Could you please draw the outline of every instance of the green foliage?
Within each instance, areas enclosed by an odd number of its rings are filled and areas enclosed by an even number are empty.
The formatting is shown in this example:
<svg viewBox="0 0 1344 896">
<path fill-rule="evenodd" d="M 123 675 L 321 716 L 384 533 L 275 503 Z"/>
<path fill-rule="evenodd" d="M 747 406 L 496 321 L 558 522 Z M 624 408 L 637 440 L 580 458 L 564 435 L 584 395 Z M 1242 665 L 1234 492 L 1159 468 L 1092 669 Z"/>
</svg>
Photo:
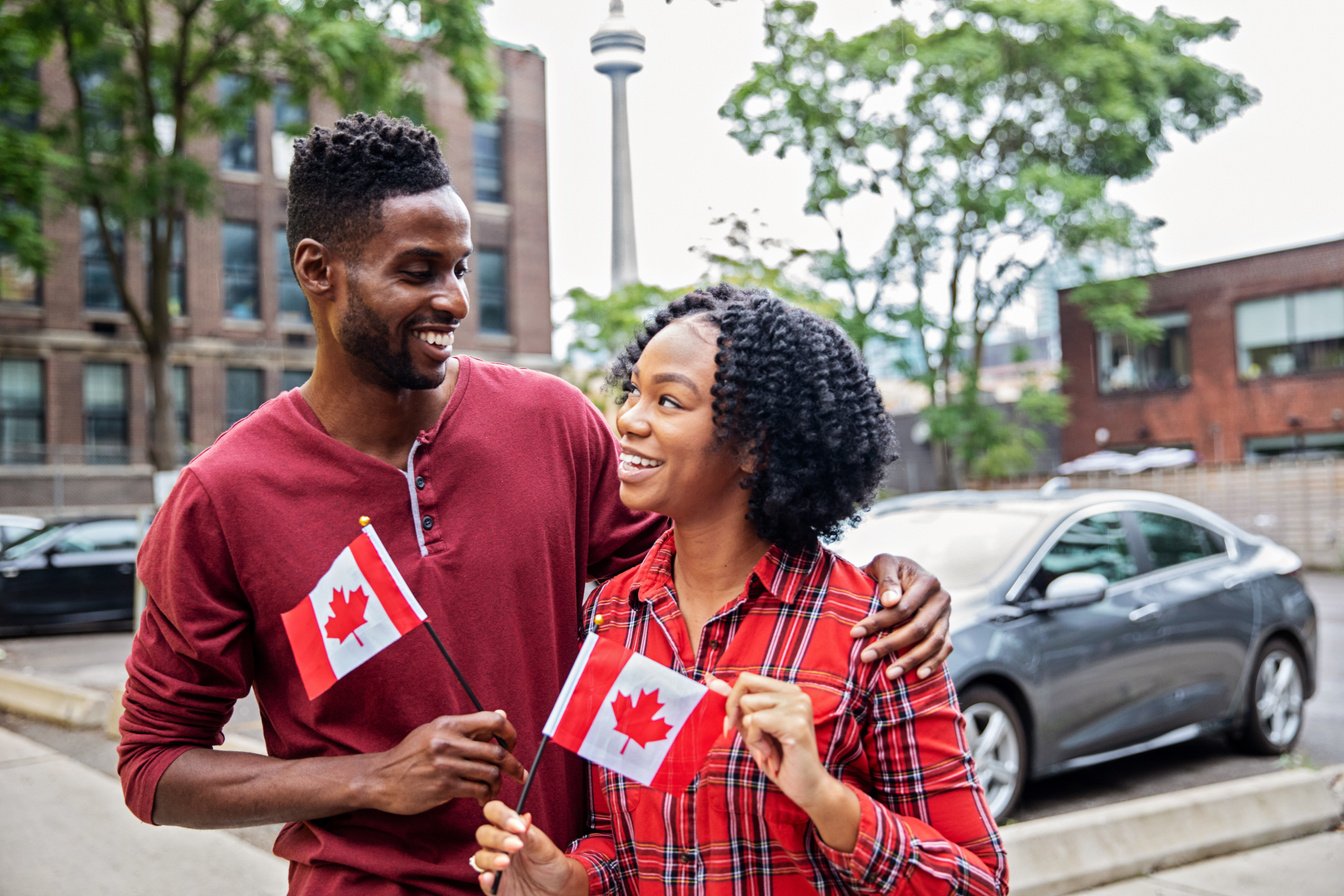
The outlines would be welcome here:
<svg viewBox="0 0 1344 896">
<path fill-rule="evenodd" d="M 602 296 L 580 288 L 571 289 L 566 296 L 574 305 L 570 320 L 576 332 L 567 353 L 571 364 L 605 369 L 616 353 L 632 340 L 652 312 L 685 293 L 688 289 L 672 290 L 641 283 L 628 284 L 610 295 Z"/>
<path fill-rule="evenodd" d="M 1149 175 L 1174 133 L 1196 140 L 1255 102 L 1259 95 L 1241 77 L 1199 60 L 1192 51 L 1207 40 L 1231 38 L 1237 25 L 1230 19 L 1204 23 L 1158 11 L 1148 19 L 1129 14 L 1110 0 L 941 0 L 928 24 L 902 17 L 847 40 L 816 27 L 816 3 L 772 0 L 765 11 L 767 54 L 719 110 L 734 137 L 751 153 L 800 154 L 811 167 L 805 210 L 833 225 L 835 243 L 809 252 L 817 278 L 841 286 L 853 333 L 890 338 L 894 322 L 912 327 L 934 410 L 929 423 L 967 459 L 966 445 L 983 448 L 997 428 L 971 402 L 959 404 L 964 420 L 945 419 L 959 403 L 952 399 L 962 378 L 974 384 L 985 336 L 1046 267 L 1063 258 L 1145 251 L 1157 222 L 1108 197 L 1108 185 Z M 1075 292 L 1095 323 L 1142 335 L 1140 284 L 1130 283 L 1104 292 Z M 874 195 L 889 216 L 878 251 L 860 256 L 845 239 L 845 213 L 863 196 L 870 211 Z M 1016 464 L 1021 451 L 1008 447 L 992 454 L 998 467 Z"/>
<path fill-rule="evenodd" d="M 322 93 L 343 110 L 384 110 L 423 119 L 423 102 L 403 75 L 409 67 L 423 62 L 425 48 L 442 59 L 463 87 L 470 112 L 481 118 L 493 113 L 497 75 L 479 11 L 490 0 L 209 0 L 162 0 L 150 3 L 126 3 L 121 0 L 46 0 L 6 4 L 0 11 L 0 214 L 0 241 L 33 270 L 46 268 L 48 247 L 40 237 L 40 211 L 82 206 L 94 210 L 117 292 L 149 359 L 156 417 L 151 428 L 151 456 L 160 469 L 175 465 L 177 447 L 165 367 L 172 338 L 168 273 L 175 229 L 188 213 L 204 215 L 213 209 L 212 170 L 188 150 L 200 138 L 236 129 L 283 81 L 299 98 Z M 41 59 L 61 64 L 73 101 L 68 107 L 43 103 L 34 76 Z M 124 247 L 118 235 L 145 239 L 143 256 Z M 127 283 L 149 282 L 147 301 L 136 301 Z M 225 75 L 233 89 L 220 91 Z"/>
</svg>

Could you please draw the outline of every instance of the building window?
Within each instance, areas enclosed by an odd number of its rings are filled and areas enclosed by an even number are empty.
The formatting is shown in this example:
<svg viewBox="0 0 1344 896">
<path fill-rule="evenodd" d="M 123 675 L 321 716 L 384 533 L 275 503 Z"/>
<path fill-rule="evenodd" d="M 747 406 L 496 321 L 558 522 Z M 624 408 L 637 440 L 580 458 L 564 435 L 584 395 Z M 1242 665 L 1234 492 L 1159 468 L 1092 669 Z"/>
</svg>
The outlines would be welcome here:
<svg viewBox="0 0 1344 896">
<path fill-rule="evenodd" d="M 175 223 L 170 251 L 168 282 L 168 305 L 170 316 L 179 317 L 186 313 L 185 264 L 185 222 L 179 218 Z M 150 265 L 149 229 L 147 225 L 144 229 L 144 261 L 146 269 L 146 295 L 152 292 L 152 273 Z"/>
<path fill-rule="evenodd" d="M 222 230 L 223 258 L 224 313 L 227 318 L 253 320 L 260 318 L 257 226 L 250 222 L 224 221 Z"/>
<path fill-rule="evenodd" d="M 191 371 L 188 366 L 174 365 L 170 370 L 169 386 L 174 408 L 174 416 L 179 442 L 179 456 L 182 461 L 186 461 L 192 456 L 191 445 Z"/>
<path fill-rule="evenodd" d="M 226 426 L 231 426 L 260 406 L 263 401 L 263 370 L 247 368 L 226 368 L 226 393 L 225 402 Z"/>
<path fill-rule="evenodd" d="M 25 463 L 42 463 L 45 453 L 45 437 L 43 366 L 40 360 L 0 360 L 0 463 L 12 464 Z"/>
<path fill-rule="evenodd" d="M 257 168 L 256 127 L 255 111 L 250 104 L 244 109 L 245 117 L 241 123 L 220 133 L 220 166 L 223 171 L 255 172 Z M 221 107 L 243 102 L 240 96 L 245 85 L 244 79 L 227 74 L 220 77 L 218 84 L 218 102 Z"/>
<path fill-rule="evenodd" d="M 1263 376 L 1278 376 L 1344 368 L 1344 286 L 1244 302 L 1235 307 L 1238 373 L 1247 380 Z"/>
<path fill-rule="evenodd" d="M 91 310 L 122 310 L 122 304 L 118 295 L 111 264 L 101 237 L 97 214 L 93 209 L 85 208 L 80 210 L 81 236 L 81 260 L 83 272 L 84 307 Z M 123 249 L 123 239 L 119 228 L 109 220 L 108 224 L 114 252 L 120 255 Z"/>
<path fill-rule="evenodd" d="M 1189 385 L 1191 370 L 1189 328 L 1189 314 L 1175 313 L 1146 319 L 1162 329 L 1161 337 L 1152 342 L 1142 343 L 1123 335 L 1104 332 L 1098 334 L 1098 386 L 1101 394 L 1162 391 L 1184 388 Z"/>
<path fill-rule="evenodd" d="M 129 458 L 128 445 L 127 366 L 119 363 L 89 363 L 84 366 L 83 390 L 84 406 L 84 441 L 87 463 L 126 463 Z"/>
<path fill-rule="evenodd" d="M 477 312 L 480 331 L 488 333 L 507 333 L 507 298 L 505 253 L 499 250 L 485 249 L 480 251 L 476 257 L 477 284 L 476 297 Z"/>
<path fill-rule="evenodd" d="M 275 230 L 274 242 L 279 299 L 279 320 L 311 322 L 310 311 L 304 295 L 293 272 L 285 228 L 281 227 Z"/>
<path fill-rule="evenodd" d="M 498 122 L 476 122 L 473 126 L 473 163 L 476 199 L 484 201 L 504 202 L 504 179 L 503 181 L 501 127 Z"/>
<path fill-rule="evenodd" d="M 307 105 L 300 96 L 296 96 L 292 86 L 286 83 L 276 84 L 273 96 L 272 163 L 275 176 L 279 178 L 287 178 L 293 155 L 293 147 L 296 139 L 307 126 L 309 115 Z"/>
</svg>

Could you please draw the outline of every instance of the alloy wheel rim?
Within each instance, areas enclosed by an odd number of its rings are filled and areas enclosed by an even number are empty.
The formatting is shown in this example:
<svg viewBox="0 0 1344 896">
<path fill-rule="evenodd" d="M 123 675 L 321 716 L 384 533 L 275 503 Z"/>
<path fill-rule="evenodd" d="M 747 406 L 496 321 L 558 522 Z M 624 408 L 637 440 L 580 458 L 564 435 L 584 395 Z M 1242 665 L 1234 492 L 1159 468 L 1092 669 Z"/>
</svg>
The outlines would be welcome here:
<svg viewBox="0 0 1344 896">
<path fill-rule="evenodd" d="M 964 712 L 967 722 L 967 735 L 979 778 L 992 814 L 998 817 L 1011 802 L 1017 789 L 1021 764 L 1021 749 L 1014 734 L 1012 723 L 1006 713 L 993 704 L 981 703 L 968 707 Z"/>
<path fill-rule="evenodd" d="M 1257 722 L 1266 739 L 1274 746 L 1282 748 L 1293 742 L 1301 725 L 1303 702 L 1302 680 L 1296 659 L 1285 650 L 1277 649 L 1270 652 L 1261 664 L 1257 674 L 1256 689 L 1256 704 Z"/>
</svg>

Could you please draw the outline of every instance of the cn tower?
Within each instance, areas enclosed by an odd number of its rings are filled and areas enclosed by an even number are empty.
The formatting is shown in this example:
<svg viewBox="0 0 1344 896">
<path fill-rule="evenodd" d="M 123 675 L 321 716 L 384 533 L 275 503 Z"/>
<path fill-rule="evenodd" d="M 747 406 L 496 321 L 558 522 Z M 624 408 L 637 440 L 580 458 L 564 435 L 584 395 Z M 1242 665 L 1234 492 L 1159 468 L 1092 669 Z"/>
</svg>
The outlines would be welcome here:
<svg viewBox="0 0 1344 896">
<path fill-rule="evenodd" d="M 611 79 L 612 93 L 612 293 L 631 283 L 638 282 L 629 140 L 628 111 L 626 82 L 629 76 L 641 70 L 645 43 L 645 37 L 632 27 L 625 18 L 623 0 L 610 0 L 609 16 L 590 40 L 595 69 Z"/>
</svg>

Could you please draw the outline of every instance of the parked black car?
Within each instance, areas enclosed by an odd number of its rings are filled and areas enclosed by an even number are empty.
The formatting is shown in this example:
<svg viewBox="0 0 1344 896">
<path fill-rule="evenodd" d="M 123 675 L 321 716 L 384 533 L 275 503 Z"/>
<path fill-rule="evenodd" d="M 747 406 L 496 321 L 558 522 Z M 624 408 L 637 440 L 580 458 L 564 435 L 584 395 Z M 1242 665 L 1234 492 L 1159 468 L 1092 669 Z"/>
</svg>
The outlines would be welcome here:
<svg viewBox="0 0 1344 896">
<path fill-rule="evenodd" d="M 130 629 L 132 621 L 136 555 L 141 535 L 141 523 L 133 517 L 97 517 L 52 523 L 0 551 L 0 634 L 14 635 L 46 630 L 79 630 L 97 628 Z"/>
<path fill-rule="evenodd" d="M 957 689 L 979 775 L 996 818 L 1002 820 L 1012 812 L 1028 780 L 1220 731 L 1251 752 L 1273 754 L 1292 750 L 1301 732 L 1305 701 L 1315 689 L 1317 627 L 1314 607 L 1302 584 L 1298 556 L 1268 539 L 1250 534 L 1197 505 L 1158 493 L 1114 490 L 1072 491 L 1066 488 L 1053 492 L 951 492 L 909 496 L 881 504 L 835 546 L 847 558 L 863 563 L 878 550 L 895 550 L 915 558 L 938 575 L 953 596 L 953 652 L 947 664 Z"/>
<path fill-rule="evenodd" d="M 45 521 L 37 517 L 5 513 L 0 513 L 0 551 L 17 541 L 42 528 L 46 525 Z"/>
</svg>

